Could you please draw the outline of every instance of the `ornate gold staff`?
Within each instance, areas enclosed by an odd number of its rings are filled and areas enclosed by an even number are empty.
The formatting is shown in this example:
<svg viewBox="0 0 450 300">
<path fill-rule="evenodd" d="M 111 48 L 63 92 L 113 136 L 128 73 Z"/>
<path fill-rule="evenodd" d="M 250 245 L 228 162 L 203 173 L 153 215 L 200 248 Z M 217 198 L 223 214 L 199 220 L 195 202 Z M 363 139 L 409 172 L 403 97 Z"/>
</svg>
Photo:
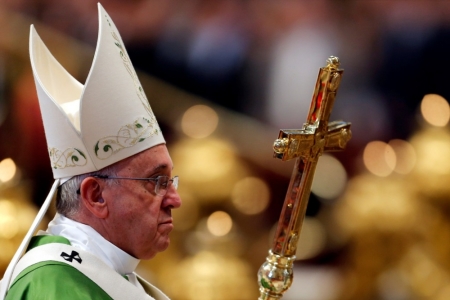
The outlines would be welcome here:
<svg viewBox="0 0 450 300">
<path fill-rule="evenodd" d="M 260 268 L 258 274 L 258 281 L 260 288 L 260 295 L 259 300 L 273 300 L 280 299 L 285 291 L 291 286 L 293 278 L 293 265 L 299 237 L 309 198 L 315 170 L 319 156 L 325 151 L 336 151 L 343 150 L 351 137 L 350 123 L 340 121 L 328 122 L 343 72 L 339 67 L 339 61 L 337 57 L 332 56 L 328 59 L 326 67 L 320 68 L 307 120 L 302 129 L 280 130 L 279 136 L 274 143 L 274 157 L 287 161 L 297 157 L 285 199 L 272 246 L 264 264 Z"/>
</svg>

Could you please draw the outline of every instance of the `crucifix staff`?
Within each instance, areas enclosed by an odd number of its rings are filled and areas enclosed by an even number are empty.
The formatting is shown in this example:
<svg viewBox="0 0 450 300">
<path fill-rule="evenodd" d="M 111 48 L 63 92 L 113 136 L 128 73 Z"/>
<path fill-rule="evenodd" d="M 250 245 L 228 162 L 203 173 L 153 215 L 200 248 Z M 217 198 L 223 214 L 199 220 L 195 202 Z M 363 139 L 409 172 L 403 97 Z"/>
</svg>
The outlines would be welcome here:
<svg viewBox="0 0 450 300">
<path fill-rule="evenodd" d="M 328 122 L 343 72 L 339 67 L 339 61 L 337 57 L 332 56 L 328 58 L 326 67 L 320 68 L 307 120 L 302 129 L 280 130 L 279 136 L 274 143 L 274 156 L 284 161 L 296 159 L 295 164 L 275 234 L 272 246 L 266 260 L 260 268 L 258 274 L 258 281 L 260 288 L 260 300 L 274 300 L 281 299 L 284 292 L 291 286 L 293 278 L 293 265 L 299 237 L 309 198 L 316 165 L 321 154 L 326 151 L 336 151 L 343 150 L 351 138 L 350 123 L 341 121 Z"/>
</svg>

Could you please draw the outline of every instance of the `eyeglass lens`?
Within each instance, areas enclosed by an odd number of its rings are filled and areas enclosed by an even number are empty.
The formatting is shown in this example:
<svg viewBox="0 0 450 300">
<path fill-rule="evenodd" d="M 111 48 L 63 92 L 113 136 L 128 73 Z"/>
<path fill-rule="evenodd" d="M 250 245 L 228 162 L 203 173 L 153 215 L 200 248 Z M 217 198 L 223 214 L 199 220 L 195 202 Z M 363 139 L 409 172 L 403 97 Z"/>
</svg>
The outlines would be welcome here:
<svg viewBox="0 0 450 300">
<path fill-rule="evenodd" d="M 176 190 L 178 187 L 178 176 L 176 176 L 172 179 L 171 179 L 167 176 L 159 176 L 158 179 L 157 183 L 155 187 L 155 193 L 161 196 L 164 196 L 167 192 L 168 187 L 172 184 Z"/>
</svg>

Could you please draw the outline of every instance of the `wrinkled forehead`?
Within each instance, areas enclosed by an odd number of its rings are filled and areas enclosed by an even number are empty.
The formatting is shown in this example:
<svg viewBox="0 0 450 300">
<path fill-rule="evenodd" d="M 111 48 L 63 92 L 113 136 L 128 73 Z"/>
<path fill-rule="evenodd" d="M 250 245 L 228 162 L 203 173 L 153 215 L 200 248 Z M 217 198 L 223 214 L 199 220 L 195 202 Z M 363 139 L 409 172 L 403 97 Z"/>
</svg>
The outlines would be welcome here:
<svg viewBox="0 0 450 300">
<path fill-rule="evenodd" d="M 170 173 L 173 168 L 173 163 L 165 144 L 161 144 L 138 153 L 132 156 L 117 163 L 118 171 L 122 175 L 144 176 L 148 176 L 154 173 L 159 172 Z"/>
</svg>

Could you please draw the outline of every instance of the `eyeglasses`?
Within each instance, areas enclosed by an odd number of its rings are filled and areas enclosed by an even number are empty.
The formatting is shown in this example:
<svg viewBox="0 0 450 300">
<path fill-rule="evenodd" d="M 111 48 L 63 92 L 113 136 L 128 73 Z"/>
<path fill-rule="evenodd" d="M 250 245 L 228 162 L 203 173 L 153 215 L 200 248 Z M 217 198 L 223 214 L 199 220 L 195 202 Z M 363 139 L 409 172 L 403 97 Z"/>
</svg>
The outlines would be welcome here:
<svg viewBox="0 0 450 300">
<path fill-rule="evenodd" d="M 95 175 L 91 177 L 93 177 L 103 179 L 121 179 L 132 180 L 151 181 L 155 182 L 155 188 L 154 190 L 157 195 L 162 196 L 166 195 L 168 189 L 171 185 L 176 189 L 178 188 L 179 178 L 178 176 L 173 176 L 175 177 L 171 178 L 167 176 L 160 176 L 152 178 L 140 178 L 120 177 L 116 177 L 105 175 Z"/>
</svg>

